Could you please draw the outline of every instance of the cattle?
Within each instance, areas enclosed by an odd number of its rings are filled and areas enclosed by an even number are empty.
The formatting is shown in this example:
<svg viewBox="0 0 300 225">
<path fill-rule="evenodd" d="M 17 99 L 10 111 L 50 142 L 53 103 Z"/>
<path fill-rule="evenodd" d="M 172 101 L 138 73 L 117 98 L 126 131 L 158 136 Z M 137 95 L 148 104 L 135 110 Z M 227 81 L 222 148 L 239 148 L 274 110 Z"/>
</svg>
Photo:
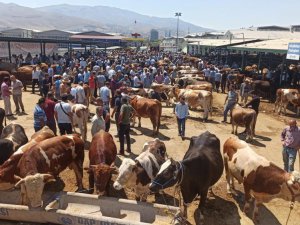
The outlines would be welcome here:
<svg viewBox="0 0 300 225">
<path fill-rule="evenodd" d="M 160 102 L 158 100 L 154 99 L 149 99 L 139 96 L 135 96 L 130 99 L 130 103 L 133 108 L 134 108 L 136 112 L 136 116 L 138 117 L 139 121 L 139 122 L 138 126 L 141 127 L 141 117 L 146 118 L 150 118 L 151 122 L 153 126 L 153 135 L 158 134 L 159 132 L 161 113 L 162 115 L 162 106 Z M 135 124 L 135 115 L 133 121 L 133 127 Z"/>
<path fill-rule="evenodd" d="M 89 175 L 89 190 L 93 190 L 95 185 L 97 194 L 103 194 L 105 190 L 108 196 L 109 184 L 111 178 L 111 174 L 116 171 L 116 167 L 112 166 L 116 158 L 117 153 L 117 149 L 114 141 L 112 135 L 102 130 L 93 136 L 91 144 L 89 151 L 89 157 L 90 163 L 89 168 L 87 168 Z"/>
<path fill-rule="evenodd" d="M 149 191 L 148 187 L 151 180 L 155 177 L 159 170 L 161 165 L 165 162 L 166 154 L 166 148 L 164 143 L 158 139 L 154 139 L 153 141 L 145 142 L 142 153 L 134 160 L 127 158 L 123 159 L 122 163 L 119 169 L 119 174 L 113 185 L 116 190 L 120 190 L 125 187 L 130 187 L 134 188 L 136 200 L 146 201 Z"/>
<path fill-rule="evenodd" d="M 75 131 L 75 126 L 79 126 L 77 127 L 80 129 L 80 133 L 82 136 L 82 138 L 85 142 L 87 138 L 87 124 L 89 115 L 89 111 L 88 107 L 82 104 L 74 104 L 73 106 L 72 104 L 71 110 L 73 114 L 73 121 L 74 129 Z"/>
<path fill-rule="evenodd" d="M 64 170 L 68 167 L 74 170 L 77 182 L 78 190 L 82 190 L 83 186 L 82 182 L 83 174 L 84 148 L 84 143 L 77 134 L 72 135 L 67 135 L 54 137 L 43 141 L 33 146 L 25 152 L 19 161 L 17 171 L 17 175 L 21 178 L 15 186 L 16 187 L 21 187 L 21 194 L 22 204 L 32 207 L 39 207 L 43 205 L 42 198 L 42 194 L 45 183 L 52 181 Z"/>
<path fill-rule="evenodd" d="M 3 120 L 4 122 L 5 127 L 6 125 L 6 121 L 5 110 L 2 108 L 0 108 L 0 136 L 2 133 L 2 131 L 4 127 L 3 124 Z"/>
<path fill-rule="evenodd" d="M 252 86 L 255 93 L 259 96 L 267 99 L 270 98 L 271 90 L 271 85 L 269 81 L 261 80 L 255 80 L 252 82 Z"/>
<path fill-rule="evenodd" d="M 208 82 L 204 82 L 203 80 L 203 83 L 195 85 L 188 85 L 187 84 L 186 89 L 197 90 L 204 90 L 212 92 L 212 84 Z"/>
<path fill-rule="evenodd" d="M 27 84 L 31 84 L 32 80 L 32 76 L 33 66 L 30 66 L 26 65 L 28 66 L 23 66 L 18 68 L 16 73 L 16 77 L 22 82 L 24 86 L 24 90 L 26 90 L 26 86 Z"/>
<path fill-rule="evenodd" d="M 4 162 L 0 167 L 0 190 L 7 190 L 13 187 L 14 187 L 15 184 L 19 179 L 14 176 L 16 174 L 19 161 L 23 154 L 25 152 L 33 146 L 37 144 L 37 143 L 47 139 L 50 138 L 54 137 L 54 133 L 53 132 L 49 127 L 45 126 L 39 131 L 35 133 L 31 136 L 31 140 L 21 147 L 9 157 L 9 159 Z"/>
<path fill-rule="evenodd" d="M 274 198 L 282 198 L 294 202 L 295 200 L 300 201 L 300 173 L 296 171 L 290 174 L 258 154 L 250 148 L 247 143 L 234 137 L 230 137 L 224 144 L 223 149 L 224 161 L 227 184 L 227 192 L 231 194 L 234 189 L 234 177 L 239 183 L 243 183 L 245 195 L 245 200 L 244 213 L 248 212 L 250 205 L 251 194 L 255 199 L 254 203 L 253 220 L 258 222 L 258 213 L 259 207 L 262 203 L 267 202 Z"/>
<path fill-rule="evenodd" d="M 288 104 L 290 103 L 297 107 L 297 115 L 299 115 L 300 111 L 299 109 L 300 105 L 300 98 L 298 89 L 278 89 L 276 92 L 276 98 L 274 110 L 275 113 L 277 109 L 278 114 L 280 114 L 282 110 L 282 108 L 283 106 L 284 114 L 286 114 L 286 109 Z"/>
<path fill-rule="evenodd" d="M 16 64 L 7 62 L 1 62 L 0 65 L 0 71 L 6 71 L 10 73 L 16 72 Z"/>
<path fill-rule="evenodd" d="M 28 139 L 22 126 L 18 124 L 10 124 L 4 128 L 2 134 L 1 133 L 0 146 L 1 151 L 0 158 L 0 165 L 2 165 L 13 153 L 17 151 L 17 149 L 28 142 Z"/>
<path fill-rule="evenodd" d="M 246 141 L 250 141 L 252 140 L 255 133 L 256 115 L 257 117 L 255 110 L 248 108 L 242 108 L 240 105 L 236 104 L 233 108 L 231 112 L 231 118 L 232 130 L 232 134 L 236 134 L 237 136 L 237 132 L 238 126 L 241 126 L 246 128 Z M 235 126 L 235 131 L 234 129 Z"/>
<path fill-rule="evenodd" d="M 213 96 L 211 92 L 210 91 L 200 90 L 178 89 L 180 88 L 174 86 L 172 92 L 175 97 L 177 101 L 182 97 L 184 97 L 190 108 L 196 108 L 200 106 L 202 107 L 204 111 L 203 115 L 203 119 L 205 122 L 208 118 L 208 114 L 210 111 L 212 115 L 212 106 Z"/>
<path fill-rule="evenodd" d="M 83 84 L 83 88 L 85 93 L 87 105 L 88 108 L 89 106 L 90 100 L 91 98 L 92 100 L 91 95 L 93 98 L 94 94 L 95 93 L 91 93 L 91 91 L 88 85 L 87 84 Z"/>
<path fill-rule="evenodd" d="M 220 140 L 213 134 L 207 131 L 199 136 L 192 136 L 189 147 L 182 161 L 175 161 L 172 159 L 168 159 L 161 167 L 158 173 L 150 185 L 150 190 L 154 192 L 170 187 L 176 184 L 179 185 L 182 195 L 184 203 L 184 216 L 187 216 L 187 209 L 186 205 L 192 202 L 198 194 L 202 198 L 198 207 L 200 215 L 200 223 L 203 219 L 202 212 L 204 208 L 209 188 L 215 184 L 220 178 L 223 172 L 223 161 L 220 149 Z"/>
</svg>

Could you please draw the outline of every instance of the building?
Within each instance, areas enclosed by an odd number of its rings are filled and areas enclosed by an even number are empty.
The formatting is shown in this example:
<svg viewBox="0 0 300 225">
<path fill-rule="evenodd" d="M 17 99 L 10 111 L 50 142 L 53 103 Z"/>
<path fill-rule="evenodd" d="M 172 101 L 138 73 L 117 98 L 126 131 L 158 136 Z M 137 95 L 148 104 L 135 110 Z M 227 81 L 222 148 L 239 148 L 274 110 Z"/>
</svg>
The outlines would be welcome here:
<svg viewBox="0 0 300 225">
<path fill-rule="evenodd" d="M 150 34 L 150 41 L 157 41 L 159 38 L 159 32 L 157 30 L 153 29 L 151 29 Z"/>
<path fill-rule="evenodd" d="M 1 36 L 3 37 L 7 37 L 24 38 L 32 38 L 34 35 L 34 31 L 32 30 L 24 29 L 20 28 L 17 28 L 13 29 L 5 30 L 1 31 Z"/>
<path fill-rule="evenodd" d="M 290 31 L 290 28 L 288 27 L 284 27 L 278 26 L 272 25 L 274 26 L 265 26 L 257 27 L 257 31 Z"/>
<path fill-rule="evenodd" d="M 126 37 L 117 35 L 113 35 L 99 32 L 95 31 L 89 31 L 87 32 L 77 33 L 77 34 L 70 36 L 70 40 L 85 41 L 89 42 L 90 43 L 95 43 L 96 46 L 103 48 L 115 46 L 125 46 L 126 44 Z"/>
<path fill-rule="evenodd" d="M 48 39 L 63 40 L 69 40 L 69 37 L 75 33 L 67 32 L 68 31 L 55 30 L 46 30 L 48 31 L 43 31 L 34 33 L 34 38 L 44 39 Z"/>
<path fill-rule="evenodd" d="M 181 51 L 185 48 L 186 48 L 187 43 L 183 37 L 179 37 L 178 40 L 178 50 L 177 47 L 177 38 L 175 37 L 171 37 L 169 38 L 164 38 L 160 44 L 159 46 L 160 50 L 162 50 L 168 52 L 172 52 Z"/>
<path fill-rule="evenodd" d="M 291 28 L 291 32 L 300 32 L 300 25 L 292 25 Z"/>
</svg>

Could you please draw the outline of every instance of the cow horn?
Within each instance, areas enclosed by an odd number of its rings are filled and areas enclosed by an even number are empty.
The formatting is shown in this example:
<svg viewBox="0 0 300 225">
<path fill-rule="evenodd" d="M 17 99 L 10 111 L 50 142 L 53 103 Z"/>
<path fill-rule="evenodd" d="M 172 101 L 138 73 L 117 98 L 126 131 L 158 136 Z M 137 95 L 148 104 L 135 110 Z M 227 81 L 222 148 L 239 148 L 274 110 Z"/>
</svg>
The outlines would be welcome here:
<svg viewBox="0 0 300 225">
<path fill-rule="evenodd" d="M 15 188 L 21 187 L 19 186 L 25 182 L 25 179 L 23 179 L 19 180 L 15 185 Z"/>
<path fill-rule="evenodd" d="M 55 181 L 55 179 L 53 175 L 49 174 L 42 174 L 44 182 L 47 183 L 48 182 Z"/>
</svg>

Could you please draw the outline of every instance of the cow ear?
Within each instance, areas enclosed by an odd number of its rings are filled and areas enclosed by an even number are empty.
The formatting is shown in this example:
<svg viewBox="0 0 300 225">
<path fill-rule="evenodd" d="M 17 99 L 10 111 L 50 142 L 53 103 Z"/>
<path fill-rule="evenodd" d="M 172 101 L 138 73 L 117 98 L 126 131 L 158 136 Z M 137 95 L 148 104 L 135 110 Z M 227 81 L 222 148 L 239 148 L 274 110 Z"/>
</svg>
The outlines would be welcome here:
<svg viewBox="0 0 300 225">
<path fill-rule="evenodd" d="M 111 166 L 110 169 L 111 173 L 114 174 L 118 174 L 119 172 L 117 167 L 115 166 Z"/>
<path fill-rule="evenodd" d="M 56 181 L 53 175 L 49 174 L 43 174 L 43 179 L 44 183 L 52 182 Z"/>
<path fill-rule="evenodd" d="M 25 182 L 25 179 L 23 179 L 19 180 L 15 185 L 15 188 L 19 188 L 21 185 L 22 184 Z"/>
</svg>

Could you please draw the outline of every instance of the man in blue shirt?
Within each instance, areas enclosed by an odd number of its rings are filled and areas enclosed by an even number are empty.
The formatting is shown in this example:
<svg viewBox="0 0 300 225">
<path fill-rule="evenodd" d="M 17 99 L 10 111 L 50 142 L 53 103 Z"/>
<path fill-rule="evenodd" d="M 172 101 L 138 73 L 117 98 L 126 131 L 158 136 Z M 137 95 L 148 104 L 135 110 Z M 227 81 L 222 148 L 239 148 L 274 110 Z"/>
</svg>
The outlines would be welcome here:
<svg viewBox="0 0 300 225">
<path fill-rule="evenodd" d="M 178 126 L 178 135 L 182 137 L 182 140 L 184 140 L 185 134 L 185 123 L 188 116 L 189 115 L 188 106 L 185 102 L 185 98 L 183 96 L 180 98 L 180 102 L 176 104 L 175 109 L 175 113 L 177 118 Z"/>
<path fill-rule="evenodd" d="M 45 111 L 43 109 L 45 106 L 45 98 L 40 98 L 37 103 L 34 110 L 34 128 L 35 132 L 36 132 L 42 129 L 45 125 L 47 121 L 47 119 Z"/>
</svg>

